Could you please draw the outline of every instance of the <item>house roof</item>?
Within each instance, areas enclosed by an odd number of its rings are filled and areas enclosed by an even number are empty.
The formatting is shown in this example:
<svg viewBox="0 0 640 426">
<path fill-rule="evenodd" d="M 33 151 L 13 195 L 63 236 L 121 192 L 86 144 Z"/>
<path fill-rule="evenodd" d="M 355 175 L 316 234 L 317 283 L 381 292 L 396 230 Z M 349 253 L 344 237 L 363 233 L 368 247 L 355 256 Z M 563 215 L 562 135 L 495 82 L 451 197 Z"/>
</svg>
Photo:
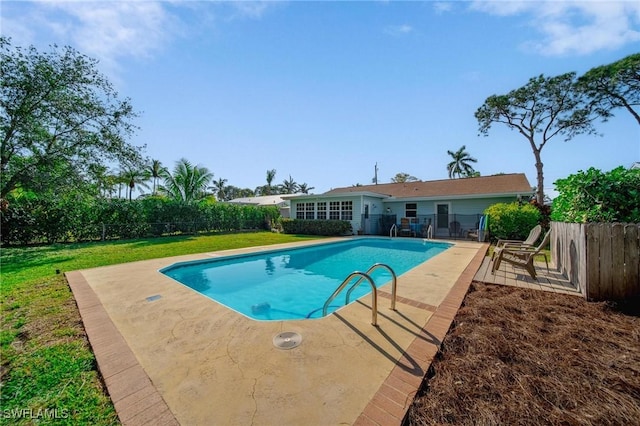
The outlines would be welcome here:
<svg viewBox="0 0 640 426">
<path fill-rule="evenodd" d="M 228 203 L 251 205 L 265 206 L 276 205 L 278 206 L 288 204 L 288 200 L 285 200 L 283 195 L 270 195 L 266 196 L 261 196 L 238 198 L 228 201 Z"/>
<path fill-rule="evenodd" d="M 332 195 L 369 192 L 381 194 L 395 198 L 416 198 L 481 196 L 500 195 L 523 195 L 533 193 L 532 188 L 524 173 L 517 173 L 455 179 L 450 179 L 430 181 L 422 181 L 356 186 L 332 189 L 322 195 Z"/>
</svg>

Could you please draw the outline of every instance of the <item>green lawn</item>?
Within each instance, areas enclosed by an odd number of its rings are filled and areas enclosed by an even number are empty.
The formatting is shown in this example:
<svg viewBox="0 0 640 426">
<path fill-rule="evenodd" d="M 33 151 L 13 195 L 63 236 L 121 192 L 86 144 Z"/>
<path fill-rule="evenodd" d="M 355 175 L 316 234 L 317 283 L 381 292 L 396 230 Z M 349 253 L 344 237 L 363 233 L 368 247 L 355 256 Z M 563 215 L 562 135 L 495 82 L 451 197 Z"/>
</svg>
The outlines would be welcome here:
<svg viewBox="0 0 640 426">
<path fill-rule="evenodd" d="M 245 247 L 310 240 L 316 237 L 257 232 L 218 235 L 169 237 L 141 240 L 18 248 L 2 248 L 0 255 L 1 274 L 0 293 L 2 320 L 0 332 L 1 358 L 1 383 L 0 416 L 7 424 L 79 424 L 106 425 L 119 423 L 113 407 L 101 383 L 93 354 L 88 343 L 74 299 L 63 274 L 68 271 L 148 259 Z"/>
</svg>

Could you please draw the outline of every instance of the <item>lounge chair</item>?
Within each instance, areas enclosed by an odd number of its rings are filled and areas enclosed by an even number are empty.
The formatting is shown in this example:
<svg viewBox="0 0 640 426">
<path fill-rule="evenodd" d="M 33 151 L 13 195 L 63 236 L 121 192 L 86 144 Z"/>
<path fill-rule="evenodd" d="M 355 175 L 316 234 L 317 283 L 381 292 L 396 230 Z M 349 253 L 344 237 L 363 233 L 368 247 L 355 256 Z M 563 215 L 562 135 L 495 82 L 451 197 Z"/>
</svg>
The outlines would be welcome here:
<svg viewBox="0 0 640 426">
<path fill-rule="evenodd" d="M 532 228 L 528 236 L 525 240 L 516 240 L 500 239 L 496 244 L 494 251 L 492 255 L 492 259 L 494 259 L 497 248 L 498 249 L 508 246 L 511 248 L 516 248 L 525 247 L 532 248 L 540 236 L 542 229 L 541 225 L 537 225 L 533 228 Z"/>
<path fill-rule="evenodd" d="M 400 236 L 415 236 L 415 233 L 411 227 L 410 220 L 409 218 L 401 218 L 400 226 L 399 231 Z"/>
<path fill-rule="evenodd" d="M 537 247 L 523 246 L 512 246 L 506 245 L 500 248 L 495 248 L 494 253 L 495 259 L 493 260 L 493 264 L 491 272 L 493 275 L 498 268 L 503 261 L 511 264 L 517 267 L 524 268 L 533 279 L 537 281 L 537 277 L 534 264 L 534 257 L 541 252 L 546 246 L 549 243 L 551 230 L 549 230 L 545 235 L 541 243 Z M 545 262 L 548 270 L 549 268 L 548 261 L 545 254 Z"/>
</svg>

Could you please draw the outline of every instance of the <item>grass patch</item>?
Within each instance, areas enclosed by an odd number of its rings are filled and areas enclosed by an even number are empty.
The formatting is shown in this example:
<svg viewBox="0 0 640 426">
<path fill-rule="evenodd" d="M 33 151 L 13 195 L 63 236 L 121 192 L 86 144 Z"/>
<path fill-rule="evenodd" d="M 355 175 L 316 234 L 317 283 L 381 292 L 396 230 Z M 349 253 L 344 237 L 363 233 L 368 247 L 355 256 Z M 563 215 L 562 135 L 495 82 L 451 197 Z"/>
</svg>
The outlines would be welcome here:
<svg viewBox="0 0 640 426">
<path fill-rule="evenodd" d="M 0 401 L 0 415 L 14 424 L 30 424 L 36 423 L 111 425 L 119 423 L 115 411 L 102 383 L 74 300 L 63 273 L 69 271 L 149 259 L 230 249 L 309 240 L 319 238 L 264 232 L 224 234 L 202 236 L 181 236 L 118 242 L 71 244 L 21 248 L 3 248 L 0 254 L 2 273 L 0 286 L 2 321 L 0 332 L 2 363 L 0 367 L 0 382 L 2 393 Z"/>
</svg>

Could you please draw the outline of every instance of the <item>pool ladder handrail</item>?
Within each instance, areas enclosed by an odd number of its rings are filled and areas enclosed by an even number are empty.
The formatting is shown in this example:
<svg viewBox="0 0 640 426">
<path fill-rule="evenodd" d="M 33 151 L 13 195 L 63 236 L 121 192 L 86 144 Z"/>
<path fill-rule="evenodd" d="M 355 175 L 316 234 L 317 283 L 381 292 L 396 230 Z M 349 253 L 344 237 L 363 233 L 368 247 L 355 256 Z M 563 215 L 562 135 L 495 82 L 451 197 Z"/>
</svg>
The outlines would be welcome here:
<svg viewBox="0 0 640 426">
<path fill-rule="evenodd" d="M 395 273 L 392 268 L 388 265 L 383 263 L 375 263 L 364 273 L 369 275 L 376 269 L 380 268 L 384 268 L 388 270 L 392 275 L 391 300 L 391 309 L 396 311 L 396 295 L 397 281 L 397 277 Z M 345 305 L 349 304 L 350 296 L 351 294 L 364 278 L 362 277 L 352 285 L 347 292 L 345 300 Z"/>
<path fill-rule="evenodd" d="M 390 229 L 390 234 L 389 232 L 390 239 L 393 235 L 391 234 L 395 234 L 396 238 L 398 236 L 398 232 L 396 224 L 393 224 L 391 228 Z"/>
<path fill-rule="evenodd" d="M 395 311 L 395 304 L 397 280 L 395 272 L 388 265 L 380 263 L 376 263 L 365 272 L 355 271 L 348 275 L 327 300 L 323 306 L 323 317 L 327 315 L 327 311 L 330 304 L 337 296 L 355 276 L 361 276 L 351 287 L 347 292 L 345 305 L 347 304 L 351 293 L 365 278 L 368 281 L 372 289 L 372 301 L 371 305 L 372 313 L 372 325 L 377 327 L 377 289 L 373 280 L 369 274 L 371 271 L 379 267 L 385 267 L 392 273 L 392 288 L 391 309 Z"/>
</svg>

